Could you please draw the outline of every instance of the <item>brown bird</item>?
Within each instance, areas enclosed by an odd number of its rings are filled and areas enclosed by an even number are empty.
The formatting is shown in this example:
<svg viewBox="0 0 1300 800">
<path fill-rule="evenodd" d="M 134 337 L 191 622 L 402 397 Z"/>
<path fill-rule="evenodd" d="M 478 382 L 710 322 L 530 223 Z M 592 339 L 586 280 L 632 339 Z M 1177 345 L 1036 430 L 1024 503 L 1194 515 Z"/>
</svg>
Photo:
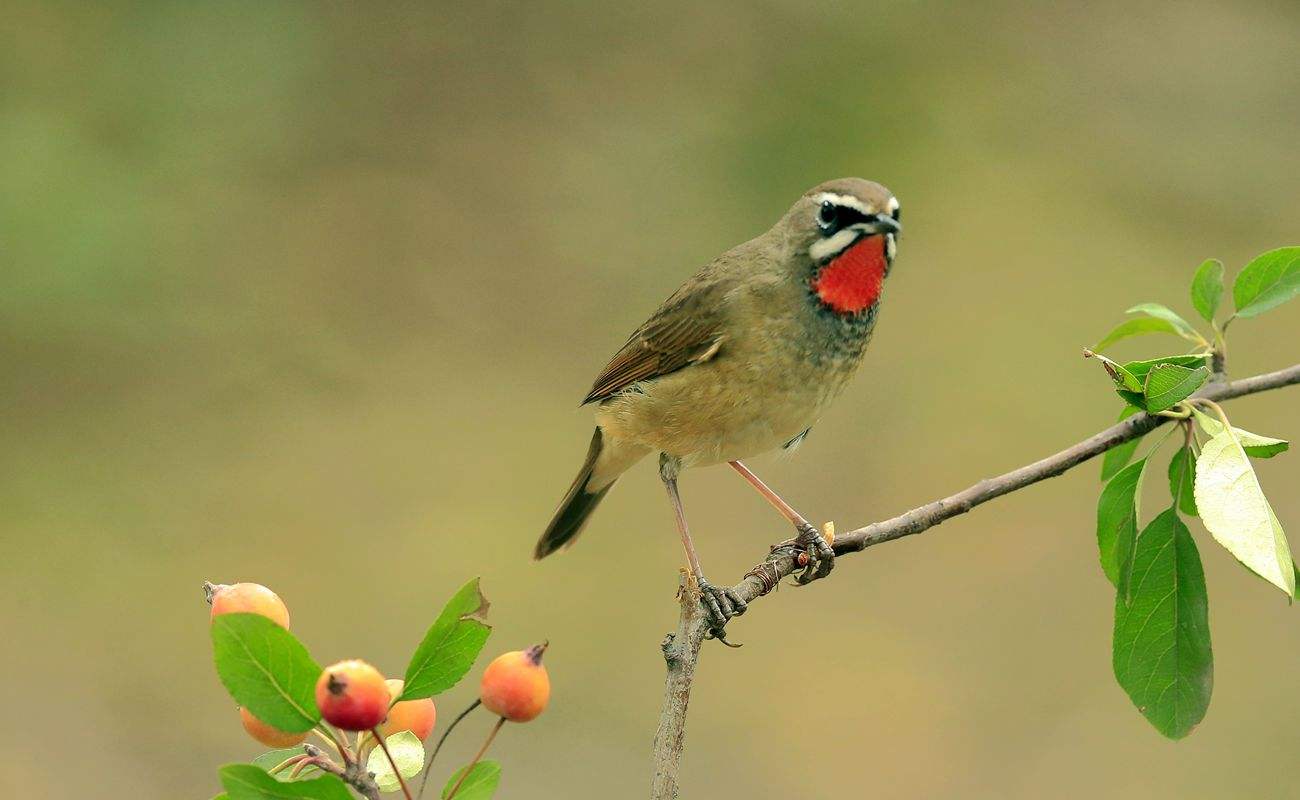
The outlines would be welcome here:
<svg viewBox="0 0 1300 800">
<path fill-rule="evenodd" d="M 682 468 L 727 462 L 797 528 L 797 543 L 809 551 L 815 577 L 825 576 L 833 565 L 833 550 L 816 529 L 739 461 L 776 448 L 797 446 L 859 366 L 877 318 L 883 284 L 895 255 L 900 213 L 898 201 L 886 187 L 857 177 L 823 183 L 806 192 L 769 231 L 720 255 L 684 283 L 630 338 L 599 374 L 583 403 L 596 403 L 596 427 L 585 462 L 534 551 L 538 560 L 573 542 L 602 498 L 626 470 L 650 453 L 660 453 L 660 474 L 672 504 L 688 562 L 716 631 L 746 606 L 733 591 L 707 583 L 701 570 L 677 490 L 677 477 Z"/>
</svg>

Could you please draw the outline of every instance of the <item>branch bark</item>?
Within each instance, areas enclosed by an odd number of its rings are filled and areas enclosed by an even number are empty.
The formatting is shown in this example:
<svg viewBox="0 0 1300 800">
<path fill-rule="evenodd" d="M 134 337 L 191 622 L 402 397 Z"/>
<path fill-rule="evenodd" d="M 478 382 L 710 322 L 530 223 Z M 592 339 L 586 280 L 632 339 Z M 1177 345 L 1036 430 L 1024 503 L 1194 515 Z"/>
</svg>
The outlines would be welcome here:
<svg viewBox="0 0 1300 800">
<path fill-rule="evenodd" d="M 990 500 L 1060 474 L 1116 446 L 1147 434 L 1170 419 L 1140 412 L 1064 450 L 994 478 L 985 479 L 960 492 L 919 507 L 887 520 L 873 523 L 837 536 L 833 545 L 837 555 L 858 552 L 872 546 L 922 532 Z M 680 617 L 676 631 L 667 635 L 661 645 L 667 666 L 664 700 L 654 745 L 654 773 L 650 800 L 671 800 L 677 797 L 680 763 L 684 746 L 685 724 L 691 689 L 700 650 L 709 629 L 693 581 L 683 586 Z M 765 560 L 754 567 L 734 589 L 747 604 L 762 596 L 798 569 L 797 553 L 791 545 L 774 546 Z M 1217 382 L 1208 385 L 1195 395 L 1218 402 L 1300 383 L 1300 363 L 1285 369 L 1230 382 Z"/>
</svg>

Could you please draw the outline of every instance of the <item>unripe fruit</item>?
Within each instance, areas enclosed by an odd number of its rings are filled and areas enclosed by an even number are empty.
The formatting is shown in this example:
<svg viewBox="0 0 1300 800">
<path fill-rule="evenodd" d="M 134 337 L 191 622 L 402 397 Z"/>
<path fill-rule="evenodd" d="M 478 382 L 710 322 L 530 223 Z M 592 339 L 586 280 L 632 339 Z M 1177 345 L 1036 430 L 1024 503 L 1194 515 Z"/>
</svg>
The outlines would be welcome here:
<svg viewBox="0 0 1300 800">
<path fill-rule="evenodd" d="M 515 722 L 524 722 L 534 719 L 544 710 L 549 699 L 550 687 L 547 671 L 540 661 L 548 644 L 544 643 L 522 651 L 512 651 L 499 656 L 488 665 L 481 682 L 480 699 L 486 708 L 506 719 Z"/>
<path fill-rule="evenodd" d="M 216 585 L 211 587 L 211 619 L 223 614 L 235 612 L 256 613 L 268 618 L 285 628 L 289 628 L 289 613 L 283 601 L 270 588 L 254 583 L 239 583 L 231 585 Z"/>
<path fill-rule="evenodd" d="M 316 702 L 325 720 L 343 730 L 354 731 L 370 730 L 381 723 L 386 716 L 391 699 L 388 688 L 381 674 L 372 665 L 360 660 L 345 660 L 326 668 L 318 680 L 315 691 Z"/>
<path fill-rule="evenodd" d="M 308 732 L 292 733 L 283 731 L 263 722 L 242 706 L 239 710 L 242 724 L 247 733 L 258 742 L 269 747 L 278 748 L 287 748 L 301 744 L 306 740 Z"/>
<path fill-rule="evenodd" d="M 394 704 L 389 708 L 387 717 L 380 727 L 380 733 L 385 739 L 402 731 L 410 731 L 422 741 L 428 738 L 434 728 L 436 719 L 436 709 L 432 698 L 402 701 Z M 392 698 L 399 698 L 404 688 L 404 681 L 399 679 L 388 679 L 386 684 Z"/>
</svg>

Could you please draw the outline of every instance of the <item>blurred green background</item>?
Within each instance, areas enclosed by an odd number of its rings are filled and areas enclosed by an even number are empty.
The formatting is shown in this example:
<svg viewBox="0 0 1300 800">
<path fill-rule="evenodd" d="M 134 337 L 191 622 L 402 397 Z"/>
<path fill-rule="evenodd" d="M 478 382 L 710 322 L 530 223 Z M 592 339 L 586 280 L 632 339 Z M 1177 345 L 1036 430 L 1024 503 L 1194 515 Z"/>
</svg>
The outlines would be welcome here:
<svg viewBox="0 0 1300 800">
<path fill-rule="evenodd" d="M 655 470 L 643 464 L 618 486 L 576 549 L 539 564 L 529 551 L 582 458 L 592 422 L 576 401 L 629 331 L 698 264 L 769 227 L 809 185 L 845 174 L 879 179 L 901 197 L 907 230 L 865 370 L 794 458 L 758 458 L 752 465 L 807 514 L 848 528 L 891 515 L 1070 444 L 1111 421 L 1119 407 L 1099 369 L 1078 357 L 1136 301 L 1161 300 L 1190 315 L 1185 286 L 1202 258 L 1220 256 L 1233 272 L 1259 251 L 1296 242 L 1300 128 L 1299 7 L 1289 2 L 1142 4 L 759 3 L 101 4 L 13 1 L 0 24 L 0 594 L 4 659 L 0 783 L 10 797 L 205 798 L 217 791 L 216 765 L 256 755 L 212 669 L 201 580 L 258 580 L 278 590 L 319 661 L 361 656 L 396 675 L 435 612 L 464 578 L 481 573 L 497 624 L 489 654 L 549 638 L 554 697 L 547 715 L 498 738 L 505 798 L 640 797 L 662 690 L 658 641 L 673 624 L 679 548 Z M 731 630 L 744 649 L 707 648 L 692 705 L 684 779 L 688 797 L 1073 798 L 1294 798 L 1300 612 L 1237 565 L 1193 523 L 1209 576 L 1216 696 L 1201 729 L 1177 745 L 1159 738 L 1110 675 L 1111 590 L 1095 561 L 1095 463 L 915 537 L 846 560 L 833 580 L 763 601 Z M 716 468 L 687 473 L 682 490 L 706 567 L 734 579 L 788 531 L 732 473 Z M 1300 307 L 1234 325 L 1230 370 L 1238 377 L 1295 363 L 1300 352 Z M 1236 423 L 1261 433 L 1300 438 L 1295 390 L 1233 402 Z M 1300 545 L 1300 455 L 1259 465 L 1278 515 Z M 488 725 L 480 716 L 452 744 L 439 776 L 470 754 Z M 474 695 L 473 681 L 438 699 L 443 725 Z M 1159 355 L 1177 340 L 1125 343 L 1120 356 Z"/>
</svg>

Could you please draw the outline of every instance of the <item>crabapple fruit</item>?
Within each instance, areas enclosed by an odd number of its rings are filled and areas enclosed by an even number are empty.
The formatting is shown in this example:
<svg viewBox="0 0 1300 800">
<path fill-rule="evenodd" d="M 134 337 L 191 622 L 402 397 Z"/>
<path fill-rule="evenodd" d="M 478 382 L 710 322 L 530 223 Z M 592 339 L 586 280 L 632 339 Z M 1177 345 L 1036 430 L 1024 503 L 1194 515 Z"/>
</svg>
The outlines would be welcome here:
<svg viewBox="0 0 1300 800">
<path fill-rule="evenodd" d="M 325 720 L 343 730 L 354 731 L 370 730 L 380 724 L 386 716 L 391 699 L 388 687 L 382 675 L 372 665 L 360 660 L 345 660 L 326 668 L 318 679 L 315 689 L 316 702 Z"/>
<path fill-rule="evenodd" d="M 286 606 L 277 594 L 265 586 L 254 583 L 238 583 L 231 585 L 216 585 L 211 588 L 211 619 L 222 614 L 236 612 L 255 613 L 266 617 L 288 630 L 290 621 L 289 614 Z"/>
<path fill-rule="evenodd" d="M 380 733 L 385 739 L 402 731 L 409 731 L 422 741 L 428 738 L 434 728 L 436 719 L 436 708 L 431 697 L 397 702 L 388 709 L 387 719 L 379 726 Z M 393 699 L 400 697 L 404 687 L 404 681 L 399 679 L 390 679 L 385 682 Z"/>
<path fill-rule="evenodd" d="M 534 719 L 545 709 L 549 699 L 550 685 L 547 671 L 540 661 L 548 644 L 544 643 L 521 651 L 512 651 L 499 656 L 490 663 L 483 674 L 480 690 L 480 699 L 485 707 L 509 721 L 524 722 Z"/>
</svg>

